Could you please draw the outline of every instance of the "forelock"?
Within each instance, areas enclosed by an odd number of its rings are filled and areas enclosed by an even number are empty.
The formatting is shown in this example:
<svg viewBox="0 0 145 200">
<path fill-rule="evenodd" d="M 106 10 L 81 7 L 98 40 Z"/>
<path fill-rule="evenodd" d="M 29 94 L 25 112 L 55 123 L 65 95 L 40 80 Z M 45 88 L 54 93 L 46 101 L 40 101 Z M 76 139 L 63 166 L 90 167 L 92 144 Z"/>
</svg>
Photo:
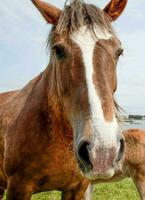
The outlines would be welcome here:
<svg viewBox="0 0 145 200">
<path fill-rule="evenodd" d="M 107 32 L 106 31 L 112 35 L 115 35 L 114 31 L 111 25 L 111 22 L 109 18 L 104 12 L 104 11 L 97 7 L 93 5 L 89 4 L 85 4 L 83 0 L 73 0 L 68 3 L 66 3 L 58 22 L 56 26 L 54 26 L 51 32 L 49 40 L 50 42 L 52 39 L 53 33 L 54 35 L 57 33 L 63 36 L 64 35 L 69 35 L 76 31 L 77 31 L 84 25 L 88 27 L 88 29 L 94 33 L 94 30 L 96 26 L 101 30 L 105 32 Z"/>
</svg>

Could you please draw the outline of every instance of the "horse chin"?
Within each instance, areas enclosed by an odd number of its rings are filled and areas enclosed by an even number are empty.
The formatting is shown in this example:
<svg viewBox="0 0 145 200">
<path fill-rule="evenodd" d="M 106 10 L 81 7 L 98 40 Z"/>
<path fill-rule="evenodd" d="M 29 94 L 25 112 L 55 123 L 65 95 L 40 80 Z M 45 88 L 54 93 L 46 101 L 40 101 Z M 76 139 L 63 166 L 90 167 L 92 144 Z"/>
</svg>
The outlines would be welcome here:
<svg viewBox="0 0 145 200">
<path fill-rule="evenodd" d="M 99 180 L 107 180 L 112 178 L 115 174 L 117 172 L 121 169 L 121 165 L 118 165 L 120 166 L 116 168 L 112 168 L 106 172 L 102 173 L 104 174 L 99 174 L 95 171 L 93 169 L 92 165 L 88 165 L 87 167 L 82 164 L 83 163 L 78 162 L 79 164 L 80 169 L 83 176 L 84 176 L 88 179 L 93 182 Z"/>
<path fill-rule="evenodd" d="M 91 166 L 86 168 L 87 167 L 83 167 L 83 169 L 81 166 L 81 170 L 83 175 L 84 176 L 88 179 L 93 183 L 94 183 L 101 180 L 103 181 L 103 180 L 105 181 L 106 179 L 106 181 L 114 177 L 116 174 L 121 173 L 122 173 L 123 169 L 123 165 L 124 167 L 123 163 L 125 162 L 121 161 L 117 163 L 115 167 L 113 167 L 106 172 L 102 174 L 97 174 L 99 173 L 95 172 Z"/>
<path fill-rule="evenodd" d="M 107 172 L 103 174 L 99 174 L 95 172 L 93 172 L 93 170 L 89 172 L 86 174 L 85 175 L 89 180 L 95 182 L 93 181 L 102 180 L 107 180 L 113 177 L 115 173 L 115 171 L 113 168 L 107 171 Z"/>
</svg>

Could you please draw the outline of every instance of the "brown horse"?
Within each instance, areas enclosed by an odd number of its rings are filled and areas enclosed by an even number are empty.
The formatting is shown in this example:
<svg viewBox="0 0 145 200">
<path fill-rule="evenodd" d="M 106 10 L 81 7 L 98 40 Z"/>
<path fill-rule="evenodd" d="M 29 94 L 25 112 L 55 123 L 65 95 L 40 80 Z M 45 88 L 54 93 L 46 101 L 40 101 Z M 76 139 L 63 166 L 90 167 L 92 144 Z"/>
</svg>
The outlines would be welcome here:
<svg viewBox="0 0 145 200">
<path fill-rule="evenodd" d="M 94 181 L 94 184 L 98 183 L 102 183 L 109 182 L 119 181 L 125 178 L 130 177 L 131 177 L 135 184 L 142 200 L 145 200 L 145 131 L 137 129 L 130 129 L 125 131 L 124 130 L 123 134 L 125 138 L 125 142 L 126 146 L 125 151 L 125 158 L 123 162 L 123 166 L 121 170 L 117 171 L 116 172 L 114 176 L 110 179 L 106 180 L 101 180 Z M 92 193 L 93 187 L 94 187 L 93 182 L 90 188 L 88 188 L 88 192 L 91 193 Z"/>
<path fill-rule="evenodd" d="M 113 96 L 117 86 L 116 69 L 117 62 L 122 52 L 121 44 L 114 32 L 110 22 L 116 20 L 124 10 L 127 0 L 113 0 L 102 10 L 92 5 L 89 5 L 80 0 L 74 0 L 68 5 L 66 5 L 63 11 L 53 6 L 38 0 L 32 0 L 47 22 L 53 24 L 49 39 L 49 44 L 51 53 L 50 62 L 46 70 L 33 80 L 24 88 L 21 90 L 3 94 L 0 95 L 0 183 L 1 196 L 3 191 L 7 187 L 7 200 L 29 200 L 33 194 L 42 191 L 57 189 L 63 191 L 62 199 L 73 200 L 80 200 L 83 194 L 82 187 L 85 192 L 89 181 L 81 175 L 80 170 L 88 179 L 93 180 L 100 178 L 106 179 L 112 177 L 118 167 L 118 163 L 123 159 L 124 151 L 124 140 L 119 128 L 119 124 L 116 112 L 117 107 Z"/>
</svg>

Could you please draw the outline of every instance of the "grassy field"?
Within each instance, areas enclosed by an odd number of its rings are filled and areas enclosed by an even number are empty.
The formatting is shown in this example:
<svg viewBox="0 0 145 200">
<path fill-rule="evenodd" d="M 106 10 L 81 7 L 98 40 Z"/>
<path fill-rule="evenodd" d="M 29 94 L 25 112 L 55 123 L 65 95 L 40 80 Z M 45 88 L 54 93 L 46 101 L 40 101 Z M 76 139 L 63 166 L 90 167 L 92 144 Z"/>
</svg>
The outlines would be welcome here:
<svg viewBox="0 0 145 200">
<path fill-rule="evenodd" d="M 114 183 L 104 184 L 100 184 L 96 186 L 95 191 L 93 196 L 93 200 L 139 200 L 139 198 L 138 194 L 134 185 L 130 179 L 127 179 L 120 182 Z M 56 192 L 49 192 L 47 193 L 41 193 L 33 196 L 33 200 L 60 200 L 60 193 Z"/>
<path fill-rule="evenodd" d="M 104 184 L 100 184 L 96 186 L 93 197 L 93 200 L 139 200 L 139 198 L 138 194 L 134 185 L 130 179 L 127 179 L 120 182 L 114 183 Z M 34 195 L 32 199 L 35 200 L 60 200 L 60 195 L 62 195 L 58 192 L 49 192 L 45 193 L 40 193 L 36 195 Z"/>
</svg>

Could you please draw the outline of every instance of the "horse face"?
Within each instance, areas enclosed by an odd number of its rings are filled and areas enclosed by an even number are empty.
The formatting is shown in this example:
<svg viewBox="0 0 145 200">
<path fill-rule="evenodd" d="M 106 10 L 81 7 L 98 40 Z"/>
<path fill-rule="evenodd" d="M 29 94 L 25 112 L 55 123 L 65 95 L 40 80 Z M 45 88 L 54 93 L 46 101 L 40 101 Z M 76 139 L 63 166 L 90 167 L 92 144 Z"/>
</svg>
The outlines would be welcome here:
<svg viewBox="0 0 145 200">
<path fill-rule="evenodd" d="M 113 96 L 117 87 L 116 68 L 118 58 L 122 53 L 122 49 L 118 40 L 118 39 L 108 33 L 104 33 L 98 32 L 98 27 L 95 27 L 95 38 L 89 31 L 82 27 L 79 32 L 73 34 L 71 38 L 76 45 L 80 52 L 76 53 L 78 56 L 73 59 L 78 59 L 77 64 L 72 67 L 74 71 L 73 75 L 75 78 L 75 84 L 80 85 L 76 89 L 73 98 L 71 95 L 71 104 L 74 105 L 71 113 L 74 113 L 72 117 L 72 122 L 75 132 L 75 147 L 79 163 L 83 171 L 88 177 L 90 179 L 95 179 L 98 177 L 107 178 L 113 175 L 118 161 L 123 158 L 124 146 L 124 141 L 119 131 L 119 127 L 115 112 L 115 105 Z M 79 68 L 76 73 L 77 66 Z"/>
<path fill-rule="evenodd" d="M 63 40 L 61 35 L 55 35 L 55 42 L 52 48 L 51 60 L 55 63 L 56 71 L 56 78 L 58 82 L 59 88 L 58 94 L 65 109 L 65 111 L 73 129 L 74 135 L 74 150 L 79 164 L 82 171 L 86 174 L 89 179 L 96 179 L 97 177 L 104 178 L 108 178 L 113 175 L 118 162 L 122 159 L 124 150 L 124 140 L 119 131 L 119 127 L 115 112 L 115 105 L 113 96 L 117 87 L 116 72 L 116 65 L 122 50 L 119 40 L 114 36 L 107 32 L 101 33 L 98 27 L 94 27 L 95 35 L 93 35 L 91 31 L 84 26 L 77 32 L 73 32 L 70 36 L 65 36 Z"/>
<path fill-rule="evenodd" d="M 50 15 L 50 7 L 45 4 L 41 7 L 41 12 L 48 22 L 51 23 L 51 19 L 55 25 L 50 37 L 51 43 L 51 57 L 50 64 L 54 67 L 53 72 L 54 76 L 56 79 L 55 88 L 61 103 L 64 107 L 68 119 L 73 129 L 74 137 L 74 149 L 80 168 L 85 175 L 91 180 L 99 178 L 109 178 L 114 175 L 118 162 L 123 158 L 124 152 L 124 139 L 120 132 L 117 118 L 115 112 L 115 104 L 113 96 L 117 86 L 116 73 L 116 67 L 118 59 L 122 52 L 121 44 L 115 35 L 110 29 L 110 25 L 106 26 L 109 21 L 103 11 L 97 10 L 94 11 L 94 7 L 81 5 L 88 12 L 87 20 L 93 21 L 93 17 L 95 16 L 99 18 L 98 22 L 106 20 L 105 26 L 95 23 L 90 26 L 86 25 L 85 23 L 79 27 L 79 24 L 72 28 L 75 21 L 79 21 L 79 17 L 84 17 L 83 14 L 77 15 L 78 9 L 75 10 L 76 2 L 80 7 L 82 2 L 76 1 L 70 5 L 65 13 L 69 14 L 66 19 L 62 13 L 58 23 L 57 20 L 59 11 L 57 10 Z M 115 20 L 121 13 L 126 5 L 126 1 L 111 1 L 104 10 L 111 18 L 110 19 Z M 63 24 L 69 22 L 66 27 Z M 92 17 L 90 12 L 94 15 Z M 73 12 L 70 12 L 72 8 Z"/>
</svg>

